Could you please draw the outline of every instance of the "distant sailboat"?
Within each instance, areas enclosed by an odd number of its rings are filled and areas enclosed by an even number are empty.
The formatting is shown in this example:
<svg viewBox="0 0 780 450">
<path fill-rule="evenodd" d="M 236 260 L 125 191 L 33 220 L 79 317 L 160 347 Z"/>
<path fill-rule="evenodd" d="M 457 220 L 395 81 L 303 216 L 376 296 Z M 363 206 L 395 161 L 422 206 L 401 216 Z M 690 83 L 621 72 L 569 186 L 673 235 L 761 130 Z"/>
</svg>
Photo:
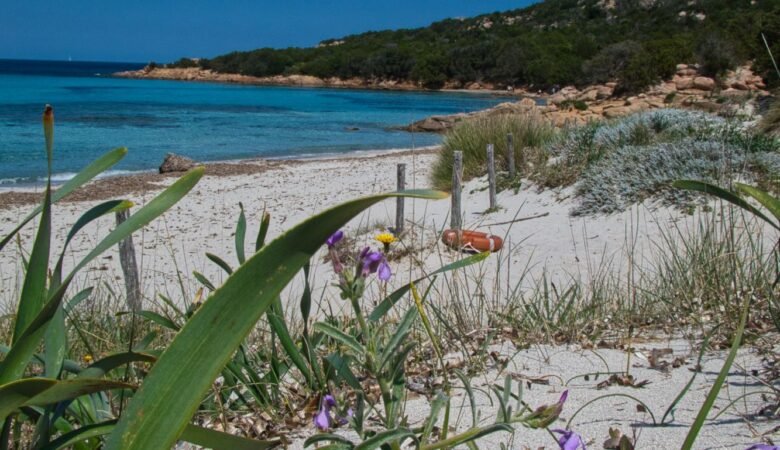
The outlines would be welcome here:
<svg viewBox="0 0 780 450">
<path fill-rule="evenodd" d="M 72 62 L 72 58 L 70 54 L 68 57 L 68 61 L 71 62 Z"/>
</svg>

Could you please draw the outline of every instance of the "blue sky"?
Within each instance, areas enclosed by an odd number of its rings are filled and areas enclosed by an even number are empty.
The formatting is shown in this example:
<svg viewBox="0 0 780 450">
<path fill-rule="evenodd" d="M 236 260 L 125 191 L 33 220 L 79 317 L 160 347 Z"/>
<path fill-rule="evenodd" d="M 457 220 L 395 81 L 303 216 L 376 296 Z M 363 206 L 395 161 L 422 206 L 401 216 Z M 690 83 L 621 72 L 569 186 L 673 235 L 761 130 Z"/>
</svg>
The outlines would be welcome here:
<svg viewBox="0 0 780 450">
<path fill-rule="evenodd" d="M 149 61 L 168 62 L 183 56 L 213 56 L 235 50 L 244 50 L 262 47 L 311 46 L 324 39 L 371 30 L 418 27 L 448 17 L 463 17 L 523 7 L 535 1 L 531 0 L 451 0 L 417 1 L 328 0 L 314 1 L 292 0 L 186 0 L 90 0 L 12 1 L 2 1 L 0 17 L 0 58 L 43 59 L 62 59 L 143 62 Z"/>
</svg>

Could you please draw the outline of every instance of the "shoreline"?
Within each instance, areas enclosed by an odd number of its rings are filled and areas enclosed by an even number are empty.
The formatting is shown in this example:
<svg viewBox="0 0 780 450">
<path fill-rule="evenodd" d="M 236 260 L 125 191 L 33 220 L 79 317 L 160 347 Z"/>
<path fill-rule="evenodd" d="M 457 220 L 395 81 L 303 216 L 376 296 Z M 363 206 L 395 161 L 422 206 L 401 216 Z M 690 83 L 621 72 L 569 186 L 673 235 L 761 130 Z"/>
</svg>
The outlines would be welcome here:
<svg viewBox="0 0 780 450">
<path fill-rule="evenodd" d="M 439 145 L 414 148 L 404 148 L 361 150 L 344 153 L 332 153 L 316 155 L 298 155 L 229 160 L 196 161 L 196 166 L 206 166 L 205 176 L 218 177 L 227 177 L 258 174 L 277 168 L 319 162 L 366 160 L 380 158 L 435 154 L 440 148 Z M 121 195 L 144 193 L 161 189 L 167 180 L 180 177 L 184 172 L 159 173 L 156 169 L 145 170 L 99 176 L 67 197 L 62 201 L 71 202 L 101 200 Z M 38 203 L 45 187 L 45 182 L 20 186 L 0 186 L 0 211 L 14 207 Z M 68 180 L 63 180 L 52 186 L 54 190 Z"/>
<path fill-rule="evenodd" d="M 273 87 L 350 89 L 376 91 L 389 91 L 454 94 L 483 95 L 523 98 L 529 97 L 536 98 L 541 96 L 521 88 L 510 91 L 496 88 L 490 84 L 473 83 L 468 87 L 453 87 L 437 89 L 428 89 L 406 81 L 354 79 L 344 79 L 333 77 L 325 79 L 307 75 L 281 75 L 266 77 L 260 77 L 238 74 L 215 72 L 198 68 L 163 68 L 158 67 L 129 71 L 115 72 L 109 76 L 117 78 L 160 80 L 258 86 Z"/>
</svg>

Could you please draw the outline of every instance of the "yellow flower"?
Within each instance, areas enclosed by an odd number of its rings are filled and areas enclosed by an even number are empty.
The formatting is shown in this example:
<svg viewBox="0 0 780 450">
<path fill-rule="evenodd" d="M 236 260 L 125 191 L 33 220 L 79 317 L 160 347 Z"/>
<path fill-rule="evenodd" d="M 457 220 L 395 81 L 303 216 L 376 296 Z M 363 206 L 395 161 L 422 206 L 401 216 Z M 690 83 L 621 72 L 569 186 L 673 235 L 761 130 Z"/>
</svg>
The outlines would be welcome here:
<svg viewBox="0 0 780 450">
<path fill-rule="evenodd" d="M 83 360 L 85 364 L 89 364 L 93 361 L 93 357 L 89 354 L 87 354 L 83 356 Z"/>
<path fill-rule="evenodd" d="M 375 237 L 376 240 L 383 244 L 387 246 L 396 241 L 396 237 L 392 234 L 390 233 L 381 233 Z"/>
</svg>

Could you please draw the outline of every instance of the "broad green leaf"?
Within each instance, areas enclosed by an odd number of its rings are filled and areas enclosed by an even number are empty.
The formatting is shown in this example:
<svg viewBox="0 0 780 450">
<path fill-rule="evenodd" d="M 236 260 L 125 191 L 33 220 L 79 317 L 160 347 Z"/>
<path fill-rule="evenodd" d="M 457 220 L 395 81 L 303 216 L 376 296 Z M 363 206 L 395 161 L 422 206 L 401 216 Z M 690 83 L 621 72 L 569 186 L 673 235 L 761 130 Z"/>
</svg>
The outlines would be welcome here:
<svg viewBox="0 0 780 450">
<path fill-rule="evenodd" d="M 65 279 L 62 284 L 50 298 L 44 307 L 15 343 L 0 365 L 0 383 L 7 383 L 20 377 L 44 335 L 48 323 L 56 312 L 70 283 L 77 272 L 102 253 L 162 214 L 175 204 L 191 190 L 203 175 L 204 168 L 200 167 L 190 171 L 165 190 L 112 231 L 86 256 L 82 259 Z"/>
<path fill-rule="evenodd" d="M 336 434 L 328 433 L 318 433 L 306 439 L 304 443 L 304 448 L 311 446 L 311 445 L 323 442 L 331 442 L 343 445 L 346 448 L 353 448 L 354 444 L 346 438 Z"/>
<path fill-rule="evenodd" d="M 246 259 L 245 256 L 245 249 L 246 219 L 244 211 L 243 204 L 239 201 L 240 212 L 239 217 L 236 228 L 235 235 L 235 245 L 237 258 L 240 265 L 244 263 Z"/>
<path fill-rule="evenodd" d="M 379 448 L 383 445 L 393 442 L 403 443 L 407 438 L 416 441 L 415 435 L 411 430 L 404 428 L 397 428 L 380 432 L 370 438 L 355 446 L 355 450 L 373 450 Z"/>
<path fill-rule="evenodd" d="M 50 184 L 47 184 L 44 200 L 42 216 L 29 260 L 28 269 L 25 275 L 17 311 L 12 341 L 13 345 L 19 340 L 24 331 L 33 321 L 43 308 L 46 300 L 45 296 L 46 292 L 48 268 L 50 249 L 51 227 L 51 196 Z"/>
<path fill-rule="evenodd" d="M 362 355 L 365 351 L 364 347 L 353 337 L 347 334 L 330 324 L 322 322 L 314 323 L 314 329 L 323 333 L 349 348 L 353 352 L 358 355 Z"/>
<path fill-rule="evenodd" d="M 409 291 L 412 284 L 417 284 L 421 281 L 436 275 L 447 272 L 463 268 L 482 261 L 486 259 L 490 256 L 491 252 L 484 252 L 478 254 L 472 255 L 442 267 L 435 271 L 423 277 L 419 278 L 400 288 L 395 291 L 379 303 L 374 309 L 368 317 L 368 320 L 376 322 L 380 319 Z"/>
<path fill-rule="evenodd" d="M 216 255 L 210 253 L 206 253 L 206 257 L 210 260 L 216 264 L 225 271 L 228 275 L 232 274 L 233 270 L 228 263 Z"/>
<path fill-rule="evenodd" d="M 108 152 L 90 164 L 52 193 L 51 202 L 55 203 L 71 194 L 74 191 L 117 163 L 127 154 L 127 148 L 118 148 Z M 42 211 L 43 207 L 38 206 L 27 216 L 0 242 L 0 250 L 28 223 Z"/>
<path fill-rule="evenodd" d="M 780 224 L 780 201 L 766 192 L 749 185 L 737 183 L 736 185 L 736 189 L 751 196 L 772 213 L 778 222 L 776 223 Z"/>
<path fill-rule="evenodd" d="M 264 450 L 276 447 L 281 443 L 277 440 L 265 441 L 258 441 L 188 424 L 181 436 L 183 440 L 202 447 L 218 450 Z M 54 450 L 63 449 L 90 438 L 108 435 L 116 425 L 116 419 L 99 423 L 87 425 L 64 435 L 44 446 L 41 450 Z"/>
<path fill-rule="evenodd" d="M 265 450 L 280 446 L 279 439 L 266 441 L 254 440 L 192 425 L 187 425 L 181 435 L 181 439 L 201 447 L 219 450 Z"/>
<path fill-rule="evenodd" d="M 306 220 L 261 249 L 240 267 L 209 297 L 175 337 L 153 368 L 132 400 L 106 445 L 107 450 L 145 450 L 151 448 L 170 448 L 191 419 L 205 393 L 243 340 L 282 290 L 332 233 L 365 209 L 386 198 L 401 196 L 433 199 L 444 198 L 446 194 L 433 191 L 407 191 L 402 193 L 378 195 L 346 203 Z"/>
<path fill-rule="evenodd" d="M 683 450 L 690 450 L 693 446 L 704 423 L 717 398 L 719 392 L 726 380 L 729 371 L 733 363 L 742 340 L 742 336 L 746 325 L 750 304 L 750 296 L 746 294 L 743 302 L 741 315 L 739 325 L 736 331 L 732 345 L 723 366 L 711 388 L 706 398 L 704 403 L 700 409 L 694 422 L 691 426 L 684 442 L 681 448 Z"/>
<path fill-rule="evenodd" d="M 764 220 L 777 229 L 780 229 L 780 225 L 777 224 L 752 205 L 737 195 L 729 191 L 714 185 L 700 181 L 690 180 L 679 180 L 672 183 L 673 187 L 710 194 L 720 198 L 742 208 L 751 213 Z"/>
<path fill-rule="evenodd" d="M 450 448 L 454 448 L 460 445 L 466 444 L 487 435 L 499 432 L 504 432 L 513 433 L 514 431 L 510 425 L 501 423 L 503 424 L 494 424 L 479 428 L 473 428 L 467 431 L 443 440 L 427 445 L 422 445 L 419 450 L 432 450 Z"/>
<path fill-rule="evenodd" d="M 133 388 L 130 384 L 115 381 L 96 379 L 84 379 L 59 380 L 47 378 L 27 378 L 0 386 L 0 421 L 4 421 L 7 416 L 17 409 L 26 406 L 43 406 L 78 397 L 82 395 L 108 390 L 122 388 Z"/>
<path fill-rule="evenodd" d="M 81 371 L 76 378 L 90 378 L 94 379 L 102 377 L 112 370 L 132 362 L 145 362 L 154 363 L 158 358 L 151 354 L 134 352 L 123 352 L 110 355 L 100 359 Z"/>
<path fill-rule="evenodd" d="M 44 445 L 40 450 L 57 450 L 67 448 L 75 445 L 91 438 L 98 437 L 108 434 L 115 426 L 116 420 L 111 420 L 103 422 L 85 425 L 79 428 L 63 434 L 56 439 Z"/>
</svg>

